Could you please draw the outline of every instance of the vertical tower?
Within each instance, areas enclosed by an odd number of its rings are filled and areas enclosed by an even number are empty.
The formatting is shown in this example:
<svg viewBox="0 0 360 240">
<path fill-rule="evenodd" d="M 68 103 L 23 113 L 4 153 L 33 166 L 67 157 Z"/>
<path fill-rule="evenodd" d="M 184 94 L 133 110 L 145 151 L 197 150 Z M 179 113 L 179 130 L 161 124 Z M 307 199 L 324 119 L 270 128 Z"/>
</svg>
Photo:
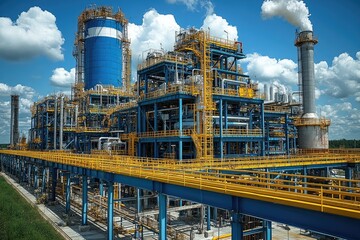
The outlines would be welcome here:
<svg viewBox="0 0 360 240">
<path fill-rule="evenodd" d="M 110 7 L 99 7 L 85 10 L 79 17 L 78 22 L 78 30 L 75 42 L 75 46 L 73 54 L 77 60 L 76 75 L 76 85 L 84 86 L 85 90 L 89 90 L 99 84 L 106 86 L 122 87 L 131 84 L 126 82 L 131 79 L 127 68 L 130 68 L 130 63 L 128 67 L 125 63 L 130 62 L 129 41 L 127 35 L 127 26 L 128 22 L 121 11 L 114 13 Z"/>
<path fill-rule="evenodd" d="M 11 95 L 11 113 L 10 132 L 10 145 L 14 146 L 18 143 L 19 137 L 19 127 L 18 129 L 19 121 L 19 96 L 17 95 Z"/>
<path fill-rule="evenodd" d="M 299 66 L 301 66 L 301 70 L 299 74 L 299 79 L 301 78 L 302 99 L 303 105 L 303 113 L 301 117 L 296 120 L 295 124 L 298 128 L 299 133 L 298 135 L 299 147 L 303 149 L 321 149 L 328 148 L 328 127 L 330 124 L 330 120 L 321 119 L 316 115 L 315 96 L 315 84 L 314 61 L 314 46 L 318 43 L 317 39 L 313 37 L 313 31 L 303 31 L 298 34 L 295 43 L 298 48 L 299 60 Z"/>
</svg>

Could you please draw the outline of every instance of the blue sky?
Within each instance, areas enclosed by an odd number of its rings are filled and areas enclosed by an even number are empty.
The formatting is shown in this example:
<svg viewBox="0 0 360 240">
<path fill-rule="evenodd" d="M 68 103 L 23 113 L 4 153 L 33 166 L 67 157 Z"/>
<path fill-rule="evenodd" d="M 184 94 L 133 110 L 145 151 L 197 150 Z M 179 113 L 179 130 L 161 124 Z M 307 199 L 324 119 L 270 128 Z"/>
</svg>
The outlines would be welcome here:
<svg viewBox="0 0 360 240">
<path fill-rule="evenodd" d="M 29 108 L 32 102 L 52 93 L 62 91 L 69 93 L 70 85 L 73 81 L 75 61 L 72 55 L 74 39 L 77 27 L 77 17 L 84 9 L 92 4 L 111 6 L 115 9 L 121 9 L 129 21 L 129 34 L 132 41 L 133 59 L 134 66 L 141 59 L 143 50 L 153 48 L 171 50 L 176 30 L 189 27 L 202 28 L 210 28 L 211 34 L 226 38 L 225 29 L 230 39 L 236 38 L 243 43 L 244 52 L 249 56 L 242 64 L 243 70 L 261 85 L 267 83 L 276 83 L 296 92 L 297 72 L 297 53 L 294 43 L 296 27 L 280 17 L 264 19 L 260 11 L 263 1 L 237 0 L 224 1 L 216 0 L 164 0 L 146 1 L 142 0 L 92 1 L 70 1 L 40 0 L 36 1 L 20 0 L 0 0 L 0 143 L 9 143 L 9 129 L 10 93 L 17 93 L 21 96 L 20 127 L 21 132 L 26 132 L 30 127 L 30 113 Z M 316 1 L 304 0 L 309 10 L 314 33 L 320 41 L 315 47 L 315 64 L 317 88 L 317 104 L 318 114 L 332 119 L 330 130 L 330 139 L 359 139 L 360 131 L 360 0 L 320 0 Z"/>
</svg>

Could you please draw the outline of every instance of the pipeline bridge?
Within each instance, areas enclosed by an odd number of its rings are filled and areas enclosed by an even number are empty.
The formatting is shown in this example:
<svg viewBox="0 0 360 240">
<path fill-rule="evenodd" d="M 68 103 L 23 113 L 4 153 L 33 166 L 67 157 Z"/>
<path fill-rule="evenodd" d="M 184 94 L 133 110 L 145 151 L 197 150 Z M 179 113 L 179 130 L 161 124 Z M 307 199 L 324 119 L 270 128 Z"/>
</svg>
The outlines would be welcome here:
<svg viewBox="0 0 360 240">
<path fill-rule="evenodd" d="M 108 210 L 107 227 L 107 233 L 108 239 L 113 239 L 113 220 L 114 190 L 113 186 L 114 182 L 152 191 L 158 193 L 159 213 L 159 239 L 167 239 L 167 200 L 168 196 L 179 198 L 231 211 L 231 239 L 242 239 L 244 232 L 242 223 L 244 214 L 263 219 L 265 224 L 260 230 L 265 232 L 266 239 L 271 239 L 271 221 L 278 222 L 305 229 L 347 239 L 357 239 L 359 234 L 360 218 L 360 180 L 353 180 L 353 170 L 360 167 L 360 151 L 352 151 L 304 152 L 298 155 L 231 159 L 214 159 L 183 161 L 178 161 L 170 159 L 157 159 L 115 155 L 107 153 L 90 154 L 76 154 L 58 151 L 48 152 L 13 150 L 0 150 L 1 160 L 1 169 L 19 175 L 41 169 L 49 169 L 52 173 L 52 199 L 55 200 L 56 172 L 58 170 L 82 176 L 82 224 L 87 225 L 88 178 L 98 178 L 108 182 L 108 191 L 107 206 Z M 324 168 L 345 168 L 345 178 L 313 176 L 309 174 L 311 169 Z M 66 209 L 70 209 L 70 176 L 67 181 Z M 290 174 L 285 172 L 289 170 L 301 170 L 301 174 Z"/>
</svg>

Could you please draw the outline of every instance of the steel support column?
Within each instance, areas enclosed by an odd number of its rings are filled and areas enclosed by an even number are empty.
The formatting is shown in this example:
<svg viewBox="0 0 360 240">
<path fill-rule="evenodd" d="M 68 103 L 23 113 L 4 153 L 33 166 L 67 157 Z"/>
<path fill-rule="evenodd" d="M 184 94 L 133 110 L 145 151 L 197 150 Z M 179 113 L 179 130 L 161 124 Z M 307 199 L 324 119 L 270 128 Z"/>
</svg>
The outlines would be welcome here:
<svg viewBox="0 0 360 240">
<path fill-rule="evenodd" d="M 70 194 L 71 188 L 70 190 L 71 182 L 71 177 L 70 173 L 67 173 L 65 174 L 66 178 L 66 206 L 65 211 L 67 214 L 70 213 Z"/>
<path fill-rule="evenodd" d="M 272 238 L 272 222 L 270 221 L 264 220 L 263 223 L 265 230 L 264 228 L 265 232 L 264 230 L 265 234 L 265 240 L 271 240 Z"/>
<path fill-rule="evenodd" d="M 137 213 L 140 213 L 141 211 L 141 189 L 139 188 L 137 188 L 136 200 L 137 208 Z"/>
<path fill-rule="evenodd" d="M 220 130 L 219 137 L 219 144 L 220 158 L 223 159 L 224 155 L 224 149 L 223 132 L 223 101 L 224 100 L 220 99 L 219 104 L 219 126 Z"/>
<path fill-rule="evenodd" d="M 183 118 L 182 109 L 183 103 L 182 98 L 179 98 L 179 131 L 181 136 L 182 136 L 183 126 Z M 178 149 L 179 147 L 178 154 L 179 154 L 178 158 L 181 162 L 183 155 L 182 157 L 183 153 L 182 151 L 183 145 L 182 147 L 183 143 L 181 139 L 179 140 Z"/>
<path fill-rule="evenodd" d="M 207 213 L 206 219 L 207 217 L 207 231 L 211 230 L 211 226 L 210 211 L 210 206 L 207 206 L 207 212 L 206 215 Z"/>
<path fill-rule="evenodd" d="M 167 196 L 161 193 L 158 194 L 159 204 L 159 240 L 166 240 L 167 238 Z"/>
<path fill-rule="evenodd" d="M 38 167 L 35 166 L 34 169 L 34 188 L 37 189 L 38 187 Z"/>
<path fill-rule="evenodd" d="M 232 215 L 231 226 L 231 239 L 234 240 L 238 240 L 243 239 L 243 231 L 242 220 L 242 216 L 240 213 L 234 212 L 230 215 Z"/>
<path fill-rule="evenodd" d="M 88 202 L 88 185 L 87 176 L 85 175 L 83 175 L 82 180 L 82 225 L 87 225 L 87 220 Z"/>
<path fill-rule="evenodd" d="M 56 199 L 56 193 L 57 177 L 57 168 L 54 168 L 53 166 L 52 171 L 52 190 L 50 198 L 51 201 L 55 201 Z"/>
<path fill-rule="evenodd" d="M 103 186 L 104 184 L 102 180 L 100 180 L 99 189 L 100 196 L 103 197 L 104 195 L 104 187 Z"/>
<path fill-rule="evenodd" d="M 307 176 L 307 167 L 304 166 L 303 169 L 303 175 L 306 176 Z M 305 176 L 303 180 L 304 186 L 306 189 L 307 187 L 307 179 Z M 304 194 L 307 194 L 307 190 L 304 190 Z"/>
<path fill-rule="evenodd" d="M 42 177 L 42 183 L 41 192 L 44 193 L 45 193 L 46 187 L 46 177 L 47 171 L 45 167 L 43 168 Z"/>
<path fill-rule="evenodd" d="M 114 191 L 113 182 L 108 182 L 108 207 L 107 224 L 107 230 L 108 228 L 107 235 L 108 236 L 107 239 L 109 240 L 113 240 L 114 235 L 113 234 L 113 201 Z"/>
<path fill-rule="evenodd" d="M 352 180 L 353 178 L 353 168 L 351 167 L 346 167 L 345 170 L 345 177 L 347 180 Z M 349 181 L 348 182 L 348 187 L 352 187 L 352 183 Z"/>
<path fill-rule="evenodd" d="M 31 185 L 31 173 L 32 167 L 29 163 L 28 165 L 28 170 L 27 168 L 28 173 L 27 177 L 27 181 L 28 183 L 30 187 Z"/>
</svg>

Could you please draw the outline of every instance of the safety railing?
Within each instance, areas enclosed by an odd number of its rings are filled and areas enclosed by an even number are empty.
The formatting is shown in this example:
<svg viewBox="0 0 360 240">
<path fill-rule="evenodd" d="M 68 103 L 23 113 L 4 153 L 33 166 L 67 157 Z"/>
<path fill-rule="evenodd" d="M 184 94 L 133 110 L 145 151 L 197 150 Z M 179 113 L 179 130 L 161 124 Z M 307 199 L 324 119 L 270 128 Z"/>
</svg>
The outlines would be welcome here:
<svg viewBox="0 0 360 240">
<path fill-rule="evenodd" d="M 325 183 L 326 180 L 337 181 L 341 180 L 330 178 L 324 178 L 322 182 L 318 181 L 319 177 L 299 175 L 294 174 L 292 177 L 298 177 L 298 181 L 292 181 L 281 179 L 277 180 L 269 175 L 278 173 L 246 171 L 241 174 L 248 172 L 250 176 L 243 176 L 235 174 L 225 174 L 221 173 L 221 169 L 213 169 L 213 171 L 182 170 L 170 167 L 166 163 L 152 164 L 140 164 L 128 158 L 117 158 L 113 156 L 91 155 L 80 155 L 49 152 L 13 151 L 1 150 L 0 153 L 7 154 L 31 157 L 48 161 L 98 170 L 116 174 L 127 175 L 156 181 L 225 194 L 264 201 L 269 201 L 275 203 L 350 217 L 360 219 L 360 180 L 350 180 L 342 179 L 341 183 L 329 184 Z"/>
<path fill-rule="evenodd" d="M 276 106 L 270 105 L 272 106 L 266 105 L 264 107 L 264 111 L 266 112 L 270 112 L 285 113 L 290 113 L 291 111 L 289 107 L 283 106 Z"/>
<path fill-rule="evenodd" d="M 186 136 L 190 136 L 191 134 L 191 130 L 189 129 L 188 129 L 180 131 L 181 130 L 166 130 L 160 131 L 142 132 L 137 134 L 138 137 L 141 138 L 149 138 L 168 137 L 175 137 Z"/>
<path fill-rule="evenodd" d="M 157 98 L 163 96 L 172 94 L 177 93 L 182 93 L 191 95 L 195 95 L 199 93 L 199 90 L 196 89 L 195 86 L 187 85 L 170 85 L 163 89 L 155 90 L 155 91 L 147 93 L 147 94 L 140 96 L 140 100 L 147 99 Z"/>
<path fill-rule="evenodd" d="M 147 60 L 140 64 L 139 63 L 137 69 L 140 70 L 154 65 L 163 62 L 171 62 L 185 65 L 190 64 L 192 63 L 191 59 L 187 58 L 183 56 L 178 56 L 170 54 L 167 54 L 163 55 L 146 59 Z"/>
<path fill-rule="evenodd" d="M 76 132 L 95 132 L 93 133 L 98 132 L 108 132 L 109 130 L 109 128 L 99 127 L 77 127 L 76 130 Z"/>
<path fill-rule="evenodd" d="M 332 122 L 328 119 L 322 118 L 296 118 L 294 122 L 294 125 L 297 126 L 322 126 L 326 127 L 330 125 L 331 123 Z"/>
<path fill-rule="evenodd" d="M 107 113 L 109 115 L 110 115 L 118 111 L 124 110 L 137 107 L 138 106 L 137 102 L 129 102 L 125 103 L 120 103 L 120 104 L 115 106 L 115 107 L 108 110 Z"/>
<path fill-rule="evenodd" d="M 234 96 L 246 98 L 254 98 L 256 97 L 254 89 L 250 87 L 241 87 L 238 89 L 234 89 L 224 88 L 214 87 L 213 90 L 213 94 L 219 95 Z"/>
<path fill-rule="evenodd" d="M 209 43 L 226 49 L 230 49 L 236 51 L 237 49 L 238 51 L 237 46 L 234 41 L 222 38 L 211 36 L 209 38 Z"/>
<path fill-rule="evenodd" d="M 256 136 L 261 137 L 263 136 L 262 131 L 261 129 L 223 129 L 222 134 L 224 136 L 241 136 L 246 137 L 246 136 L 250 137 L 254 137 Z M 215 136 L 220 135 L 220 130 L 219 128 L 215 128 L 214 130 L 214 134 Z"/>
</svg>

